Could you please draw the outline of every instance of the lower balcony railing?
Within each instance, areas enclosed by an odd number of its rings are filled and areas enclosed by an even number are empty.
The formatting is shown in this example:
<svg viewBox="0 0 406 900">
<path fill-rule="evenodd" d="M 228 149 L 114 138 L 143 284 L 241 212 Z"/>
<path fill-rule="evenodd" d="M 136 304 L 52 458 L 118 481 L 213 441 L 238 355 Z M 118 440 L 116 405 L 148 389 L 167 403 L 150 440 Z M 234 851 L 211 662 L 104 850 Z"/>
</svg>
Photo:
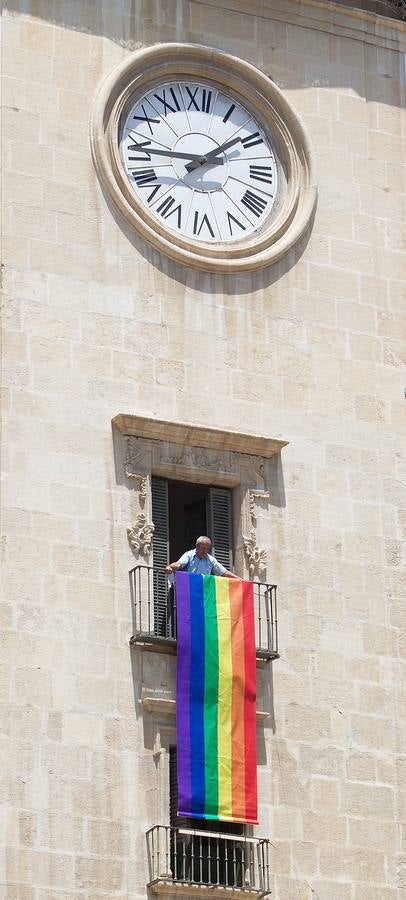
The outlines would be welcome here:
<svg viewBox="0 0 406 900">
<path fill-rule="evenodd" d="M 169 577 L 164 568 L 142 565 L 138 565 L 129 572 L 134 631 L 131 643 L 176 645 L 177 626 L 176 585 L 170 582 L 175 580 Z M 253 580 L 254 590 L 254 608 L 257 657 L 268 660 L 278 658 L 278 638 L 276 585 Z"/>
<path fill-rule="evenodd" d="M 270 893 L 269 839 L 256 838 L 183 828 L 157 825 L 147 831 L 147 846 L 149 873 L 149 886 L 158 888 L 159 884 L 186 885 L 226 888 L 238 891 L 253 892 L 261 896 Z"/>
</svg>

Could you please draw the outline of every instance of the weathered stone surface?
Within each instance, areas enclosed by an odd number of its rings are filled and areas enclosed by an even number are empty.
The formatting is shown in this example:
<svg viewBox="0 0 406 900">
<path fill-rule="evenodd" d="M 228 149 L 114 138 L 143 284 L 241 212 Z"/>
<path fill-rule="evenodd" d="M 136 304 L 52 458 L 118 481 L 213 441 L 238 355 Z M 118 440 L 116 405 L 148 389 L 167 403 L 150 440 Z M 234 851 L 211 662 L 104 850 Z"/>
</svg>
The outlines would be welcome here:
<svg viewBox="0 0 406 900">
<path fill-rule="evenodd" d="M 132 628 L 127 579 L 131 558 L 125 533 L 138 509 L 134 492 L 115 466 L 110 420 L 121 413 L 286 441 L 269 507 L 258 506 L 257 529 L 268 558 L 267 578 L 278 582 L 280 660 L 260 672 L 258 704 L 271 714 L 258 725 L 259 824 L 254 833 L 271 838 L 271 887 L 276 900 L 398 900 L 403 889 L 406 845 L 405 554 L 406 522 L 404 383 L 404 114 L 400 107 L 400 72 L 406 47 L 404 25 L 394 19 L 375 17 L 346 4 L 228 1 L 224 8 L 219 0 L 151 0 L 61 4 L 48 0 L 10 0 L 3 12 L 3 227 L 4 237 L 2 483 L 0 686 L 1 718 L 0 839 L 5 851 L 0 900 L 100 900 L 105 896 L 144 899 L 149 875 L 144 832 L 158 822 L 169 823 L 168 748 L 176 741 L 174 721 L 139 704 L 145 687 L 157 697 L 174 697 L 175 657 L 127 648 Z M 319 200 L 312 229 L 296 252 L 269 270 L 229 278 L 177 267 L 123 228 L 101 192 L 90 157 L 87 122 L 97 83 L 137 47 L 168 41 L 219 47 L 257 66 L 279 85 L 307 126 L 319 172 Z M 232 497 L 238 522 L 240 497 Z"/>
</svg>

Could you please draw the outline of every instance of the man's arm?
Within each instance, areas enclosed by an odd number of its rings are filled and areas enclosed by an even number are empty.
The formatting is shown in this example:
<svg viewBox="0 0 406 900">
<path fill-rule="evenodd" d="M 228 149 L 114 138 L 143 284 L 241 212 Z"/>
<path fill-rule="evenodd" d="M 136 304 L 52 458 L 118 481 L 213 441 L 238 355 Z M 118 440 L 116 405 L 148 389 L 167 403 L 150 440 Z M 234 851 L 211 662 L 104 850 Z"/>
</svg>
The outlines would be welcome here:
<svg viewBox="0 0 406 900">
<path fill-rule="evenodd" d="M 170 573 L 168 574 L 173 573 L 177 571 L 181 568 L 181 566 L 179 562 L 180 561 L 168 564 L 165 568 L 165 572 Z"/>
<path fill-rule="evenodd" d="M 189 552 L 185 552 L 176 562 L 168 564 L 164 570 L 169 574 L 173 573 L 181 569 L 185 568 L 187 566 L 189 559 Z"/>
<path fill-rule="evenodd" d="M 215 575 L 229 578 L 234 579 L 239 579 L 239 577 L 227 569 L 212 556 L 212 574 Z"/>
</svg>

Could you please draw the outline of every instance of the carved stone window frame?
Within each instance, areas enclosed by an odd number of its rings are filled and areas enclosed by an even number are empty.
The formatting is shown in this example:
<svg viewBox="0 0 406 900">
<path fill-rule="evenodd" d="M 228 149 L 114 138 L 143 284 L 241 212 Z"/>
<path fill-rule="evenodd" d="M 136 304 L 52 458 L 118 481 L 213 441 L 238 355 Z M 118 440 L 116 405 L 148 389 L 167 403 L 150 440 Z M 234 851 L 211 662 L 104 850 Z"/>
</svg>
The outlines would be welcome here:
<svg viewBox="0 0 406 900">
<path fill-rule="evenodd" d="M 137 561 L 148 563 L 152 549 L 154 528 L 152 518 L 151 475 L 175 480 L 227 487 L 233 489 L 233 517 L 234 563 L 240 576 L 267 580 L 267 550 L 257 545 L 257 513 L 259 504 L 267 507 L 271 501 L 272 462 L 288 441 L 255 435 L 133 415 L 118 414 L 112 421 L 118 479 L 136 490 L 135 521 L 126 529 L 129 545 Z"/>
</svg>

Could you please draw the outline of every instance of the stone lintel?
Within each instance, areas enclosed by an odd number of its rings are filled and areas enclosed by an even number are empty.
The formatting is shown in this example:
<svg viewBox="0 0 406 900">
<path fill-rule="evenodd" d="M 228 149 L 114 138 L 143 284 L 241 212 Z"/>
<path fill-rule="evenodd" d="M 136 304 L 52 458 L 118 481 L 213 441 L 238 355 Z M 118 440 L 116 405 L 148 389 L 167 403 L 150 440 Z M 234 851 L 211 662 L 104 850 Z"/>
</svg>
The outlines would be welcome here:
<svg viewBox="0 0 406 900">
<path fill-rule="evenodd" d="M 215 450 L 227 451 L 265 458 L 269 458 L 281 452 L 282 448 L 287 445 L 288 441 L 277 438 L 269 438 L 251 434 L 223 430 L 179 422 L 159 420 L 135 415 L 119 414 L 112 419 L 113 426 L 121 433 L 126 436 L 136 436 L 142 438 L 156 440 L 189 446 L 200 447 Z"/>
</svg>

